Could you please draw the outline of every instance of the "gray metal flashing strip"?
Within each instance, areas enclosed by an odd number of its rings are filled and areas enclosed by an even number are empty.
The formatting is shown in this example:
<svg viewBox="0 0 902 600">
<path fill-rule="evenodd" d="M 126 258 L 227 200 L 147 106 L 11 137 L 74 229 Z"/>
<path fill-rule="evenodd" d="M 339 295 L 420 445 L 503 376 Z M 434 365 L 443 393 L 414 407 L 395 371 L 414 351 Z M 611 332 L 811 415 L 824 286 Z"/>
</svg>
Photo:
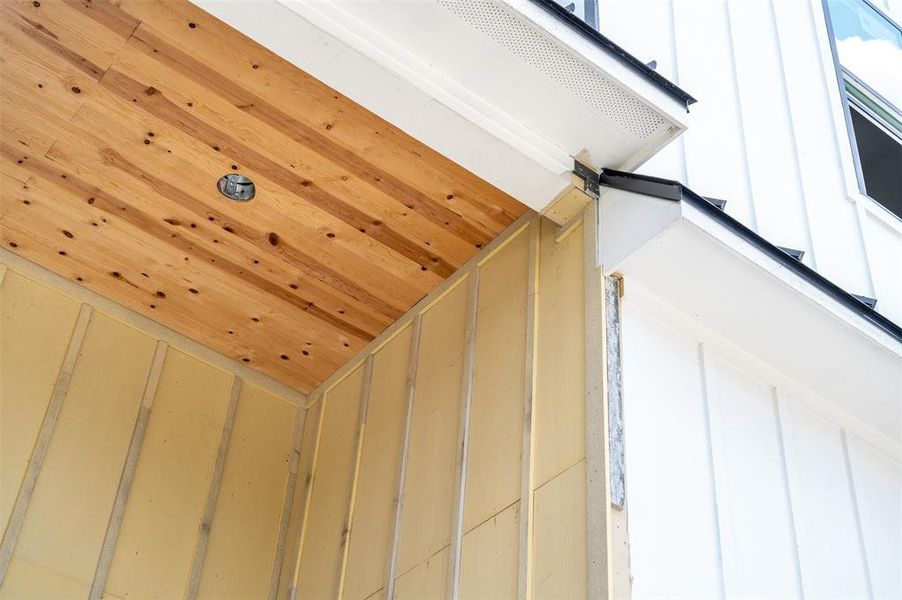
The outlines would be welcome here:
<svg viewBox="0 0 902 600">
<path fill-rule="evenodd" d="M 687 202 L 724 226 L 809 283 L 832 299 L 850 310 L 897 341 L 902 343 L 902 327 L 870 307 L 850 293 L 791 256 L 718 208 L 708 200 L 676 181 L 614 170 L 604 169 L 599 176 L 599 185 L 678 202 Z"/>
<path fill-rule="evenodd" d="M 583 37 L 587 39 L 624 64 L 639 75 L 657 86 L 663 91 L 684 105 L 686 109 L 697 100 L 689 94 L 602 34 L 596 29 L 553 0 L 532 0 L 532 1 L 579 33 Z"/>
</svg>

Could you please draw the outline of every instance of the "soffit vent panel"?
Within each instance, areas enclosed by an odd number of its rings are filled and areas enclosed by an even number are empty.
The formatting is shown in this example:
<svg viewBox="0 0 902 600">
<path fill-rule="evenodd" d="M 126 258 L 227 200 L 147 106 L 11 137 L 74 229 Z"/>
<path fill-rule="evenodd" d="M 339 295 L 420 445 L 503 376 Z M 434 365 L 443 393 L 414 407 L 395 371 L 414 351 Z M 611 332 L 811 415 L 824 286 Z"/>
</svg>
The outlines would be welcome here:
<svg viewBox="0 0 902 600">
<path fill-rule="evenodd" d="M 578 97 L 594 110 L 615 122 L 633 135 L 638 142 L 650 138 L 669 125 L 660 115 L 627 91 L 551 40 L 547 34 L 517 15 L 508 6 L 494 2 L 447 0 L 440 0 L 439 4 L 515 56 L 524 61 L 570 93 Z"/>
<path fill-rule="evenodd" d="M 352 44 L 364 54 L 467 119 L 560 176 L 569 175 L 572 158 L 581 155 L 589 164 L 627 170 L 636 168 L 687 127 L 682 119 L 686 109 L 662 93 L 658 88 L 626 69 L 619 61 L 529 1 L 437 0 L 403 3 L 351 0 L 342 2 L 284 3 L 287 7 Z M 415 135 L 421 125 L 407 107 L 404 115 L 383 115 L 390 120 L 398 118 L 403 128 Z M 559 191 L 536 200 L 531 195 L 520 199 L 540 211 Z M 452 148 L 447 155 L 466 163 L 466 156 L 456 157 Z M 367 90 L 356 90 L 364 105 Z M 448 132 L 444 137 L 454 139 L 456 132 Z"/>
</svg>

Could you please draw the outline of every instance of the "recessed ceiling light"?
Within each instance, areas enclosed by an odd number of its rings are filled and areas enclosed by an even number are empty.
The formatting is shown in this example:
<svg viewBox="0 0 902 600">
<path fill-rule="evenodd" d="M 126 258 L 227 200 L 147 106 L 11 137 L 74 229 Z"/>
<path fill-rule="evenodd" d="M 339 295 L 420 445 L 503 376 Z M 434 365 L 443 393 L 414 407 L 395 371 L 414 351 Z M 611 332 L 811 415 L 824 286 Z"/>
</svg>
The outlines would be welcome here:
<svg viewBox="0 0 902 600">
<path fill-rule="evenodd" d="M 217 184 L 217 188 L 222 195 L 234 201 L 242 202 L 246 202 L 254 198 L 255 194 L 255 185 L 250 179 L 242 175 L 235 173 L 229 173 L 220 178 Z"/>
</svg>

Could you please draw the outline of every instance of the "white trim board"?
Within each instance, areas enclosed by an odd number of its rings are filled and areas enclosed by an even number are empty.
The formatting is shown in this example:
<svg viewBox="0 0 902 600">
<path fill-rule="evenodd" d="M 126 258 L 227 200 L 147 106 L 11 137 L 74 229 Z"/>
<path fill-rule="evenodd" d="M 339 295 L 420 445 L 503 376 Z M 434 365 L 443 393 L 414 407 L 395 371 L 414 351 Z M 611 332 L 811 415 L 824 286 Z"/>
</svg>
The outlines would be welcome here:
<svg viewBox="0 0 902 600">
<path fill-rule="evenodd" d="M 609 188 L 601 197 L 603 257 L 606 272 L 618 271 L 624 275 L 627 292 L 636 283 L 770 364 L 896 440 L 902 436 L 902 345 L 886 332 L 869 323 L 711 217 L 686 202 L 676 202 Z"/>
</svg>

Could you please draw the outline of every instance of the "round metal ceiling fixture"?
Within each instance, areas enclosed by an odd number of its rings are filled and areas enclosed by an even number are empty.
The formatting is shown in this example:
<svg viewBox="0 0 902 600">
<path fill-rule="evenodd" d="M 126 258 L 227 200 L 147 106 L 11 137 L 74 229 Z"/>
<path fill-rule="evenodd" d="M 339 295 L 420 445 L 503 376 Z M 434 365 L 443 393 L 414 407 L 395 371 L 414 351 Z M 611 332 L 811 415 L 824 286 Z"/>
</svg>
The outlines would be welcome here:
<svg viewBox="0 0 902 600">
<path fill-rule="evenodd" d="M 235 173 L 229 173 L 220 178 L 217 184 L 217 188 L 222 195 L 234 201 L 241 202 L 246 202 L 254 198 L 255 194 L 255 185 L 250 179 L 242 175 Z"/>
</svg>

